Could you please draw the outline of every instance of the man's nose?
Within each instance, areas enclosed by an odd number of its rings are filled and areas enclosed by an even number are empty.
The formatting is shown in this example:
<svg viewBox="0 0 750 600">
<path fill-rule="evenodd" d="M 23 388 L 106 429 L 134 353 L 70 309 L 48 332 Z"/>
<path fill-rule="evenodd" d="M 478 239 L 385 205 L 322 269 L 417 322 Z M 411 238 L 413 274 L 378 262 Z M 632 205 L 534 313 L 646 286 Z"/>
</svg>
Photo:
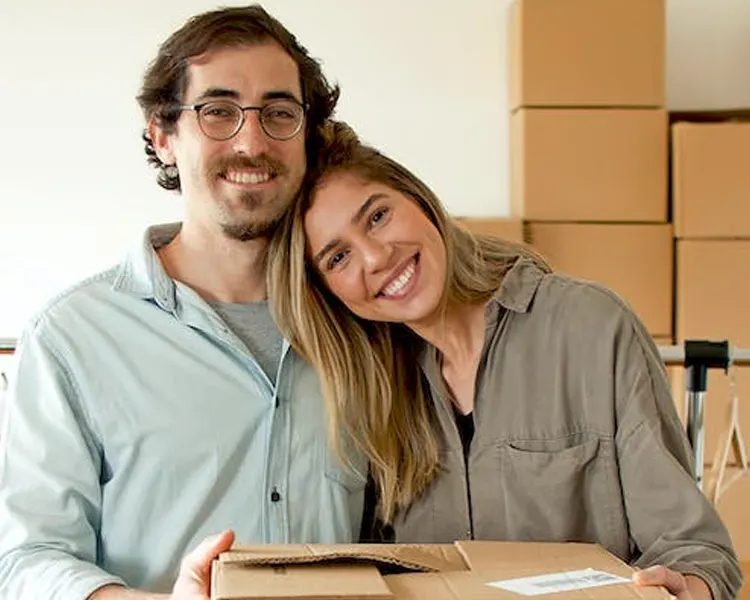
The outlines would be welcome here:
<svg viewBox="0 0 750 600">
<path fill-rule="evenodd" d="M 259 115 L 257 111 L 250 110 L 245 113 L 245 120 L 237 134 L 232 138 L 233 148 L 237 153 L 252 156 L 257 156 L 268 151 L 270 139 L 263 129 L 260 123 Z"/>
</svg>

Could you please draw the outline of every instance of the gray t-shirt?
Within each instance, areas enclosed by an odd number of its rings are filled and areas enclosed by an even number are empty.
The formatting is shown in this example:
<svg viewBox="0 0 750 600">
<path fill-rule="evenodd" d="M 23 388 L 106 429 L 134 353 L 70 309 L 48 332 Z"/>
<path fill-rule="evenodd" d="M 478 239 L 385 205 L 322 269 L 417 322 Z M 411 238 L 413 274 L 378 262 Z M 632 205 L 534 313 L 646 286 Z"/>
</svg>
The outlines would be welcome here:
<svg viewBox="0 0 750 600">
<path fill-rule="evenodd" d="M 282 336 L 272 318 L 269 305 L 267 301 L 248 303 L 232 303 L 212 302 L 211 306 L 235 334 L 247 347 L 271 381 L 275 383 L 277 371 L 282 352 Z"/>
</svg>

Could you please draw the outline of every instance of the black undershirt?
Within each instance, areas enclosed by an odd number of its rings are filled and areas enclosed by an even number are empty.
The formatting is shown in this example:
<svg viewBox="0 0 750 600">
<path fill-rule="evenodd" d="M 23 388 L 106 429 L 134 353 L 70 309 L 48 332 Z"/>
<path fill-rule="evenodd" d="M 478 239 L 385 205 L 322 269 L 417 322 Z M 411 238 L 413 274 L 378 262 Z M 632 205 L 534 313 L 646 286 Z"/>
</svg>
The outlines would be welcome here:
<svg viewBox="0 0 750 600">
<path fill-rule="evenodd" d="M 391 543 L 395 541 L 393 529 L 389 526 L 384 524 L 376 515 L 378 500 L 378 494 L 374 480 L 369 476 L 365 490 L 364 510 L 360 536 L 360 543 Z M 475 433 L 475 427 L 473 413 L 463 414 L 454 407 L 454 417 L 462 444 L 465 462 L 468 458 L 469 448 Z"/>
<path fill-rule="evenodd" d="M 470 445 L 475 433 L 475 427 L 473 413 L 463 414 L 454 408 L 454 416 L 458 430 L 462 443 L 465 461 L 468 458 Z"/>
</svg>

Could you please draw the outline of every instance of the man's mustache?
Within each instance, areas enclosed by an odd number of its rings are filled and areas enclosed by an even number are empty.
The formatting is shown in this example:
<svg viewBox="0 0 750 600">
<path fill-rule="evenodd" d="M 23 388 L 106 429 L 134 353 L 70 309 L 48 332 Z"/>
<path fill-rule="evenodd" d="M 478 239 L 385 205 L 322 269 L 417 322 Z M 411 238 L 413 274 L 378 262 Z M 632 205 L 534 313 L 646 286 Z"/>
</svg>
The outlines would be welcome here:
<svg viewBox="0 0 750 600">
<path fill-rule="evenodd" d="M 282 175 L 286 172 L 286 168 L 281 162 L 266 155 L 260 155 L 256 157 L 237 156 L 226 158 L 220 158 L 212 165 L 210 170 L 211 174 L 217 176 L 224 175 L 229 171 L 233 170 L 254 169 L 266 171 L 272 176 Z"/>
</svg>

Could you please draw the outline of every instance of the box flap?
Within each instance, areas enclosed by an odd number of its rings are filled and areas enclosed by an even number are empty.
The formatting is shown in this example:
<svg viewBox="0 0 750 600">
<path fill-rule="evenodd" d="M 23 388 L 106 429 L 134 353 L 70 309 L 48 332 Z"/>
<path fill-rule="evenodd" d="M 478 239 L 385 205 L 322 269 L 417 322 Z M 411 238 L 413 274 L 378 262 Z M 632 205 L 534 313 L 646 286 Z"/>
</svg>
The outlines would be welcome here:
<svg viewBox="0 0 750 600">
<path fill-rule="evenodd" d="M 457 548 L 453 545 L 441 544 L 356 544 L 350 545 L 297 544 L 293 545 L 265 545 L 249 546 L 235 545 L 230 551 L 220 555 L 219 561 L 230 564 L 247 566 L 321 564 L 340 563 L 360 563 L 378 565 L 382 567 L 393 566 L 409 571 L 420 572 L 435 572 L 455 570 L 466 570 L 467 566 Z"/>
<path fill-rule="evenodd" d="M 271 600 L 279 598 L 299 600 L 326 600 L 332 598 L 345 598 L 349 600 L 390 600 L 392 595 L 387 585 L 374 565 L 348 565 L 344 566 L 308 564 L 304 565 L 253 566 L 217 561 L 213 564 L 211 600 Z"/>
<path fill-rule="evenodd" d="M 584 543 L 489 542 L 484 541 L 460 541 L 455 543 L 469 568 L 476 572 L 488 572 L 499 575 L 506 573 L 513 577 L 521 577 L 557 571 L 579 570 L 590 567 L 605 570 L 613 574 L 628 577 L 632 575 L 633 569 L 599 545 Z"/>
<path fill-rule="evenodd" d="M 516 578 L 516 574 L 510 574 L 506 577 L 487 573 L 461 572 L 400 575 L 387 576 L 384 578 L 393 595 L 393 600 L 521 600 L 526 597 L 534 600 L 536 593 L 530 589 L 526 595 L 519 592 L 502 589 L 492 585 Z M 642 588 L 628 582 L 562 591 L 550 589 L 548 594 L 537 594 L 544 599 L 565 600 L 666 600 L 673 599 L 664 589 L 652 587 Z"/>
<path fill-rule="evenodd" d="M 672 598 L 664 588 L 637 586 L 630 581 L 633 569 L 599 545 L 584 543 L 560 543 L 459 541 L 455 544 L 471 571 L 394 575 L 383 577 L 393 594 L 393 600 L 518 600 L 525 596 L 543 595 L 548 598 L 553 591 L 555 600 L 614 600 L 627 599 L 666 600 Z M 543 580 L 515 581 L 547 574 Z M 507 586 L 512 580 L 516 585 Z"/>
</svg>

